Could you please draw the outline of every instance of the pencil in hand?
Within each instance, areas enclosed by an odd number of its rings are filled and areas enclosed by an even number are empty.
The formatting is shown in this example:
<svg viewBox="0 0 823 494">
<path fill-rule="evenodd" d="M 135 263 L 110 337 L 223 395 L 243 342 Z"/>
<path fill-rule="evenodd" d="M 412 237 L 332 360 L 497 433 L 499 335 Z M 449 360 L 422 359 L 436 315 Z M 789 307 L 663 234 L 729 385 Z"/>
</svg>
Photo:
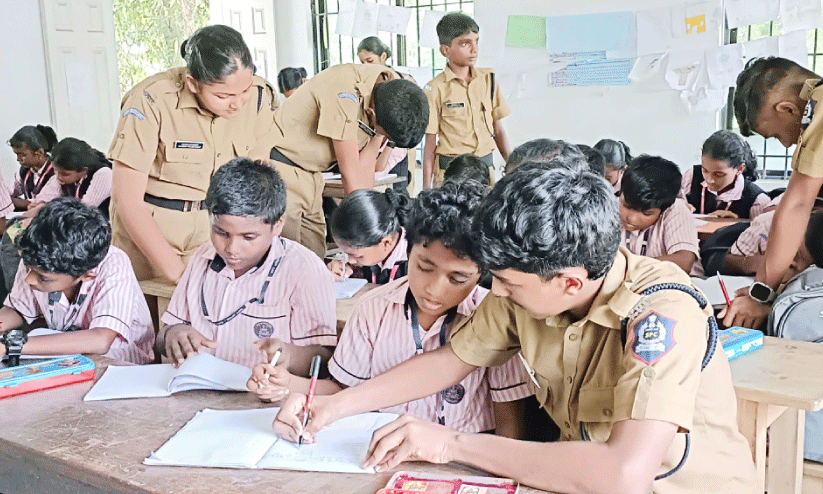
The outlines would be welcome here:
<svg viewBox="0 0 823 494">
<path fill-rule="evenodd" d="M 304 409 L 303 430 L 307 426 L 311 410 L 312 403 L 316 385 L 319 374 L 321 359 L 320 355 L 315 355 L 312 359 L 310 370 L 310 374 L 311 380 L 306 402 Z M 298 445 L 301 446 L 303 442 L 303 434 L 301 430 L 299 437 Z"/>
<path fill-rule="evenodd" d="M 270 364 L 273 368 L 277 364 L 281 355 L 282 351 L 280 348 L 274 354 L 271 360 Z M 264 386 L 264 383 L 268 383 L 268 380 L 270 376 L 268 372 L 264 372 L 264 381 L 257 384 L 260 389 Z"/>
</svg>

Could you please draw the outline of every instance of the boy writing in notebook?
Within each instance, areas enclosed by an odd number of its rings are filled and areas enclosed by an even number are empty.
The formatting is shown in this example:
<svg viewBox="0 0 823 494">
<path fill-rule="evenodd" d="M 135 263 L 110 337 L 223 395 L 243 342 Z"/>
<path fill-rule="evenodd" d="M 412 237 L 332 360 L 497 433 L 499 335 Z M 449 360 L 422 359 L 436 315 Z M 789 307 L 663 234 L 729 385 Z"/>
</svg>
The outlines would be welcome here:
<svg viewBox="0 0 823 494">
<path fill-rule="evenodd" d="M 422 192 L 414 204 L 408 222 L 407 238 L 410 247 L 408 275 L 371 291 L 358 303 L 345 327 L 329 364 L 332 379 L 317 382 L 316 394 L 330 394 L 350 386 L 355 386 L 382 374 L 401 362 L 447 345 L 451 329 L 469 316 L 489 291 L 478 286 L 481 270 L 469 256 L 474 244 L 468 218 L 486 193 L 486 187 L 474 181 L 445 183 L 440 189 Z M 460 432 L 478 432 L 495 430 L 498 434 L 520 438 L 522 433 L 522 399 L 530 395 L 522 365 L 515 359 L 501 367 L 477 369 L 444 391 L 394 406 L 369 408 L 391 413 L 407 414 L 442 424 Z M 256 369 L 248 387 L 266 399 L 280 399 L 286 387 L 292 391 L 307 393 L 310 380 L 291 376 L 282 369 L 260 364 Z M 264 372 L 271 376 L 267 381 Z"/>
<path fill-rule="evenodd" d="M 59 198 L 51 201 L 40 210 L 16 241 L 22 258 L 11 292 L 0 310 L 0 333 L 23 326 L 43 317 L 48 328 L 60 332 L 52 335 L 31 336 L 22 348 L 22 354 L 55 355 L 78 353 L 99 354 L 118 360 L 140 364 L 153 363 L 154 333 L 150 313 L 127 256 L 123 251 L 111 245 L 111 228 L 99 210 L 84 205 L 73 198 Z M 5 355 L 6 347 L 0 344 L 0 355 Z"/>
<path fill-rule="evenodd" d="M 273 427 L 290 441 L 315 442 L 318 429 L 344 416 L 407 401 L 450 387 L 479 366 L 499 365 L 520 354 L 529 369 L 537 399 L 561 429 L 561 441 L 554 443 L 525 442 L 498 436 L 459 433 L 406 415 L 375 432 L 364 464 L 383 472 L 408 459 L 442 463 L 456 461 L 551 492 L 685 493 L 750 494 L 754 491 L 754 466 L 747 440 L 738 432 L 735 396 L 726 354 L 709 346 L 711 306 L 702 309 L 691 295 L 672 288 L 641 296 L 648 287 L 670 283 L 689 285 L 691 279 L 678 267 L 620 249 L 619 212 L 611 186 L 601 177 L 568 169 L 524 166 L 501 180 L 474 213 L 473 226 L 478 244 L 474 257 L 493 274 L 492 295 L 485 298 L 473 315 L 453 330 L 449 344 L 408 360 L 388 372 L 331 396 L 315 396 L 307 428 L 300 419 L 306 396 L 293 392 L 282 405 Z"/>
<path fill-rule="evenodd" d="M 680 186 L 681 174 L 677 165 L 670 161 L 659 157 L 643 155 L 633 159 L 625 169 L 621 180 L 622 192 L 619 199 L 623 246 L 635 254 L 673 262 L 687 273 L 691 272 L 693 266 L 699 255 L 698 236 L 694 221 L 685 201 L 677 198 Z"/>
<path fill-rule="evenodd" d="M 478 56 L 479 26 L 471 17 L 461 13 L 448 13 L 439 21 L 436 28 L 440 43 L 440 53 L 449 60 L 444 71 L 424 87 L 429 105 L 429 122 L 426 131 L 423 167 L 423 189 L 442 183 L 444 172 L 451 160 L 462 154 L 472 154 L 482 159 L 488 167 L 493 167 L 493 152 L 496 146 L 505 161 L 509 158 L 510 148 L 501 120 L 511 112 L 504 100 L 493 70 L 474 67 Z"/>
<path fill-rule="evenodd" d="M 161 319 L 163 326 L 159 336 L 165 357 L 177 365 L 196 353 L 206 351 L 220 358 L 249 367 L 270 359 L 278 349 L 282 350 L 280 361 L 295 375 L 307 376 L 313 355 L 320 354 L 325 362 L 337 340 L 333 278 L 320 259 L 305 247 L 280 237 L 286 206 L 286 190 L 278 172 L 265 164 L 245 158 L 235 158 L 215 172 L 208 189 L 205 201 L 211 220 L 211 242 L 198 249 L 190 261 L 170 301 L 168 309 Z"/>
</svg>

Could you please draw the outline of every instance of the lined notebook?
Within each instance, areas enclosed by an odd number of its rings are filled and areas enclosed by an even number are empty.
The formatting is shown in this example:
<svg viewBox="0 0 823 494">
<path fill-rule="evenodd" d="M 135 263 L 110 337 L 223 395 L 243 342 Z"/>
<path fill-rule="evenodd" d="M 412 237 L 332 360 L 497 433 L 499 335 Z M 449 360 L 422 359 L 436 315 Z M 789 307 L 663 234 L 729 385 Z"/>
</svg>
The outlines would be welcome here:
<svg viewBox="0 0 823 494">
<path fill-rule="evenodd" d="M 335 282 L 336 295 L 336 299 L 348 299 L 355 295 L 355 294 L 367 284 L 367 280 L 363 278 L 347 278 L 347 279 Z"/>
<path fill-rule="evenodd" d="M 300 446 L 282 439 L 273 432 L 272 424 L 280 408 L 266 408 L 250 410 L 219 410 L 205 409 L 200 412 L 160 448 L 143 462 L 150 465 L 299 470 L 304 471 L 356 473 L 374 473 L 361 467 L 374 431 L 397 418 L 397 414 L 377 413 L 367 413 L 344 418 L 332 424 L 317 434 L 315 443 Z"/>
<path fill-rule="evenodd" d="M 176 369 L 170 364 L 137 365 L 127 366 L 109 366 L 103 375 L 85 397 L 83 401 L 93 401 L 134 398 L 167 397 L 176 392 L 198 389 L 225 391 L 247 391 L 246 384 L 252 373 L 251 369 L 204 353 L 188 359 Z"/>
</svg>

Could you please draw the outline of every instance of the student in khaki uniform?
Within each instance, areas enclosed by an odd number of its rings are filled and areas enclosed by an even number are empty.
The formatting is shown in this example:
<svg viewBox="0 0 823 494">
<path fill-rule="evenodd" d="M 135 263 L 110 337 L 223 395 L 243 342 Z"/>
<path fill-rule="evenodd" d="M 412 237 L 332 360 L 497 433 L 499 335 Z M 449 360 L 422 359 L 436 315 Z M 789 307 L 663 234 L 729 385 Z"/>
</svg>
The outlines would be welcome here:
<svg viewBox="0 0 823 494">
<path fill-rule="evenodd" d="M 322 195 L 324 180 L 321 174 L 337 161 L 346 194 L 355 190 L 373 188 L 375 168 L 378 154 L 386 139 L 395 147 L 408 148 L 415 146 L 422 138 L 428 118 L 428 106 L 423 91 L 410 81 L 400 80 L 392 69 L 381 65 L 365 65 L 343 64 L 326 69 L 303 84 L 276 112 L 271 159 L 287 186 L 288 200 L 283 236 L 300 243 L 323 257 L 325 253 L 325 220 L 322 208 Z"/>
<path fill-rule="evenodd" d="M 139 280 L 161 277 L 176 283 L 182 274 L 187 260 L 198 247 L 209 240 L 208 214 L 202 203 L 213 171 L 234 157 L 268 158 L 271 147 L 269 133 L 272 129 L 275 100 L 273 89 L 261 78 L 253 75 L 254 69 L 250 52 L 239 33 L 230 27 L 217 25 L 199 29 L 181 48 L 188 67 L 172 69 L 150 77 L 137 85 L 124 96 L 117 130 L 108 154 L 113 163 L 111 214 L 114 244 L 128 253 Z"/>
<path fill-rule="evenodd" d="M 451 13 L 444 16 L 438 23 L 436 28 L 440 43 L 440 53 L 449 60 L 444 71 L 424 87 L 429 103 L 429 122 L 426 132 L 423 166 L 423 188 L 427 189 L 443 182 L 443 173 L 452 159 L 461 154 L 472 154 L 482 159 L 489 167 L 493 167 L 493 152 L 496 146 L 505 161 L 509 159 L 510 147 L 501 119 L 509 115 L 510 111 L 504 100 L 492 69 L 474 67 L 478 55 L 479 27 L 473 19 L 461 13 Z"/>
<path fill-rule="evenodd" d="M 747 137 L 756 133 L 766 138 L 776 137 L 786 148 L 797 143 L 792 160 L 793 172 L 786 190 L 773 219 L 765 255 L 747 295 L 739 293 L 728 310 L 721 313 L 724 324 L 758 328 L 765 322 L 777 289 L 801 244 L 805 229 L 798 226 L 807 224 L 818 193 L 823 183 L 823 120 L 822 111 L 815 106 L 823 97 L 823 82 L 819 76 L 790 60 L 776 57 L 751 59 L 737 79 L 734 101 L 735 114 L 742 134 Z"/>
<path fill-rule="evenodd" d="M 407 361 L 380 376 L 329 397 L 314 397 L 310 422 L 304 431 L 299 415 L 306 396 L 294 394 L 284 402 L 273 427 L 289 440 L 315 441 L 319 428 L 346 415 L 409 400 L 446 388 L 479 366 L 500 365 L 521 353 L 532 380 L 537 399 L 560 427 L 561 441 L 556 443 L 525 442 L 479 434 L 462 434 L 406 416 L 375 431 L 365 465 L 385 471 L 406 460 L 423 460 L 437 463 L 457 461 L 552 492 L 693 493 L 753 494 L 755 471 L 748 443 L 737 429 L 735 396 L 729 365 L 722 350 L 707 352 L 711 306 L 702 311 L 691 295 L 675 290 L 664 290 L 641 297 L 642 290 L 663 283 L 689 284 L 689 276 L 673 264 L 636 256 L 620 248 L 618 205 L 610 185 L 601 177 L 564 168 L 528 164 L 502 179 L 476 211 L 473 226 L 480 242 L 474 256 L 493 273 L 492 297 L 486 297 L 471 318 L 453 331 L 450 344 Z"/>
</svg>

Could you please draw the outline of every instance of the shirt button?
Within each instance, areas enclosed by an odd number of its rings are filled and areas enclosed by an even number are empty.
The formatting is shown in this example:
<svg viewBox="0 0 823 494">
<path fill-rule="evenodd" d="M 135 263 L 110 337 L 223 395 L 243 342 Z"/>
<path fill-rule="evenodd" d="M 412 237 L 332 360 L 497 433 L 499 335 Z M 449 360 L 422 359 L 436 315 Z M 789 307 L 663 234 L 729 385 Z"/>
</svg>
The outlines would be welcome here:
<svg viewBox="0 0 823 494">
<path fill-rule="evenodd" d="M 576 341 L 578 339 L 578 335 L 573 333 L 569 335 L 569 340 L 574 341 Z"/>
<path fill-rule="evenodd" d="M 184 154 L 183 159 L 188 159 L 188 157 L 189 156 L 185 155 Z"/>
<path fill-rule="evenodd" d="M 219 153 L 218 152 L 217 157 L 221 157 L 222 155 L 223 154 Z"/>
<path fill-rule="evenodd" d="M 121 139 L 125 137 L 125 136 L 122 132 L 119 136 L 120 139 L 121 137 Z"/>
<path fill-rule="evenodd" d="M 570 376 L 567 379 L 567 381 L 570 385 L 573 381 L 573 378 L 574 377 Z"/>
<path fill-rule="evenodd" d="M 652 368 L 647 368 L 643 370 L 643 375 L 648 378 L 653 378 L 655 375 L 655 370 Z"/>
<path fill-rule="evenodd" d="M 609 417 L 611 417 L 613 414 L 612 410 L 607 408 L 606 407 L 603 411 L 604 416 Z"/>
</svg>

